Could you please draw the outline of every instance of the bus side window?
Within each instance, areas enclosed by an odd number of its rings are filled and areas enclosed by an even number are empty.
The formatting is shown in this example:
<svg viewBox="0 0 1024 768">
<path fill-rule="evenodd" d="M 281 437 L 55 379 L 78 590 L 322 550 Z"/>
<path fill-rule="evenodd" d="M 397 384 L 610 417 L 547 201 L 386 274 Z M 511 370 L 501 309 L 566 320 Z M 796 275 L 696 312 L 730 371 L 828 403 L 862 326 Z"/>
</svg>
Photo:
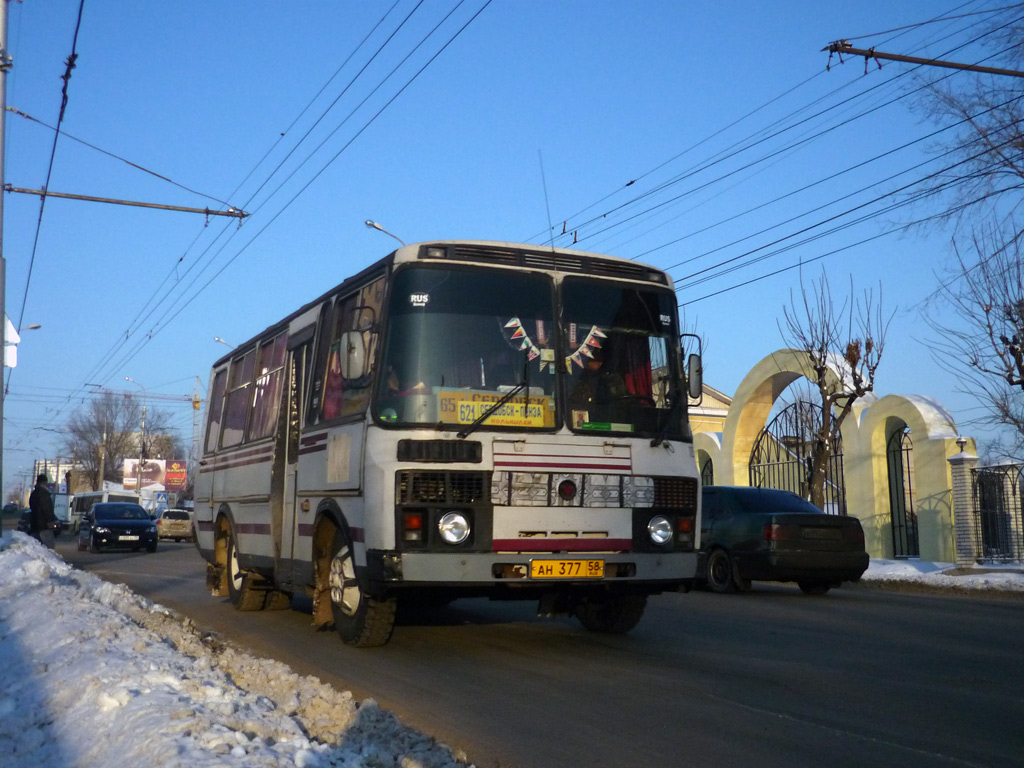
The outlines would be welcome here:
<svg viewBox="0 0 1024 768">
<path fill-rule="evenodd" d="M 352 313 L 356 299 L 354 295 L 338 301 L 334 312 L 330 344 L 323 379 L 322 416 L 324 420 L 330 420 L 343 415 L 344 385 L 342 375 L 341 355 L 343 351 L 341 338 L 348 324 L 347 320 Z"/>
<path fill-rule="evenodd" d="M 324 369 L 329 343 L 329 335 L 331 311 L 334 305 L 330 302 L 325 302 L 321 308 L 318 326 L 318 332 L 312 380 L 310 384 L 309 401 L 306 418 L 307 424 L 312 425 L 316 422 L 321 412 L 321 401 L 323 393 L 324 375 Z"/>
<path fill-rule="evenodd" d="M 222 415 L 223 399 L 227 376 L 227 369 L 222 369 L 216 373 L 211 390 L 208 406 L 208 430 L 205 445 L 205 453 L 209 454 L 215 451 L 218 443 Z"/>
<path fill-rule="evenodd" d="M 378 335 L 378 321 L 383 303 L 385 279 L 382 277 L 362 288 L 359 292 L 339 299 L 336 305 L 331 326 L 330 344 L 322 372 L 323 389 L 321 415 L 324 420 L 363 413 L 369 402 L 370 382 L 375 360 Z M 362 365 L 354 365 L 349 356 L 357 352 Z"/>
<path fill-rule="evenodd" d="M 252 378 L 256 354 L 256 350 L 252 349 L 242 357 L 232 360 L 229 375 L 220 446 L 229 447 L 240 444 L 244 436 L 246 423 L 249 413 L 249 404 L 252 391 Z"/>
<path fill-rule="evenodd" d="M 262 343 L 259 347 L 256 384 L 249 424 L 248 440 L 255 440 L 270 436 L 273 432 L 276 424 L 279 407 L 287 338 L 287 334 L 282 333 L 272 340 Z"/>
</svg>

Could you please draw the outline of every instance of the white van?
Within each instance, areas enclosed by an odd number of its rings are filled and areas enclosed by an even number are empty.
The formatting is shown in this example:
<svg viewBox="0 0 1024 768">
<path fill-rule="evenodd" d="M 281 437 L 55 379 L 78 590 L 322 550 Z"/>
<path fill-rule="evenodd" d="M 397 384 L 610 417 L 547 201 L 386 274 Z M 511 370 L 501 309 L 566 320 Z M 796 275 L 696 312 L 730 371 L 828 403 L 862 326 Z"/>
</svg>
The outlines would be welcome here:
<svg viewBox="0 0 1024 768">
<path fill-rule="evenodd" d="M 72 498 L 70 503 L 69 524 L 74 533 L 78 533 L 80 521 L 83 515 L 89 512 L 94 504 L 102 502 L 127 502 L 140 503 L 139 493 L 120 491 L 94 491 L 75 494 Z"/>
</svg>

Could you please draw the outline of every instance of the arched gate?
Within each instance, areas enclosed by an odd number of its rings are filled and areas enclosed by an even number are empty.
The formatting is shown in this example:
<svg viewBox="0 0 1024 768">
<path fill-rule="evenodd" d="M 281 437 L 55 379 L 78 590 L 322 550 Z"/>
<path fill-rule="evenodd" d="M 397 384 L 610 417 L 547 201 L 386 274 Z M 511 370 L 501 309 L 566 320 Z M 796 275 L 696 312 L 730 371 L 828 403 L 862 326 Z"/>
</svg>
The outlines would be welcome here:
<svg viewBox="0 0 1024 768">
<path fill-rule="evenodd" d="M 805 498 L 810 498 L 809 485 L 812 454 L 817 428 L 821 421 L 821 406 L 806 401 L 798 400 L 785 408 L 759 433 L 751 453 L 749 468 L 749 481 L 751 486 L 789 490 Z M 834 439 L 826 473 L 824 511 L 834 514 L 846 515 L 845 485 L 843 476 L 841 435 Z"/>
<path fill-rule="evenodd" d="M 916 557 L 920 556 L 917 518 L 913 498 L 913 467 L 912 442 L 908 427 L 904 425 L 902 429 L 895 429 L 887 441 L 887 461 L 894 557 L 899 558 Z"/>
</svg>

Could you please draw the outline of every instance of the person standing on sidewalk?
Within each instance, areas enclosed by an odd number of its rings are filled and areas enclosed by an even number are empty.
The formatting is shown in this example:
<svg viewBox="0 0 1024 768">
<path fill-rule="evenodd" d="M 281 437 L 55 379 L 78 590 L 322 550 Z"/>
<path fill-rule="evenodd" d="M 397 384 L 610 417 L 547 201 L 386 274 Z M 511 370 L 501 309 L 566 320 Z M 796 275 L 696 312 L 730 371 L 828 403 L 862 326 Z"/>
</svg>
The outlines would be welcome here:
<svg viewBox="0 0 1024 768">
<path fill-rule="evenodd" d="M 55 540 L 55 528 L 56 520 L 52 498 L 47 485 L 47 477 L 44 473 L 37 476 L 37 483 L 29 498 L 30 516 L 30 534 L 36 538 L 48 548 L 54 548 Z"/>
</svg>

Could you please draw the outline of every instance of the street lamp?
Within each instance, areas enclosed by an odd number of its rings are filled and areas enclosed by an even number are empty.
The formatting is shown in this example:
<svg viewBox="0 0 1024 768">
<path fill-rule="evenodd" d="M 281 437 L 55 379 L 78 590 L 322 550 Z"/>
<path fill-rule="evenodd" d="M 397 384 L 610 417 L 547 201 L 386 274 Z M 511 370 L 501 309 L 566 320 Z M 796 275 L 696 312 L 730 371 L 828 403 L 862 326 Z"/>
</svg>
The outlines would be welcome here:
<svg viewBox="0 0 1024 768">
<path fill-rule="evenodd" d="M 235 349 L 235 346 L 229 343 L 220 337 L 215 335 L 214 341 L 225 345 L 232 349 Z"/>
<path fill-rule="evenodd" d="M 139 459 L 136 471 L 136 489 L 139 495 L 140 504 L 142 500 L 142 483 L 145 454 L 145 429 L 146 407 L 146 388 L 130 377 L 126 376 L 125 380 L 139 386 L 143 391 L 143 403 L 141 423 L 140 442 Z"/>
<path fill-rule="evenodd" d="M 405 247 L 406 243 L 392 233 L 386 230 L 378 223 L 369 219 L 364 222 L 368 228 L 372 228 L 382 232 L 397 240 L 399 242 Z"/>
</svg>

